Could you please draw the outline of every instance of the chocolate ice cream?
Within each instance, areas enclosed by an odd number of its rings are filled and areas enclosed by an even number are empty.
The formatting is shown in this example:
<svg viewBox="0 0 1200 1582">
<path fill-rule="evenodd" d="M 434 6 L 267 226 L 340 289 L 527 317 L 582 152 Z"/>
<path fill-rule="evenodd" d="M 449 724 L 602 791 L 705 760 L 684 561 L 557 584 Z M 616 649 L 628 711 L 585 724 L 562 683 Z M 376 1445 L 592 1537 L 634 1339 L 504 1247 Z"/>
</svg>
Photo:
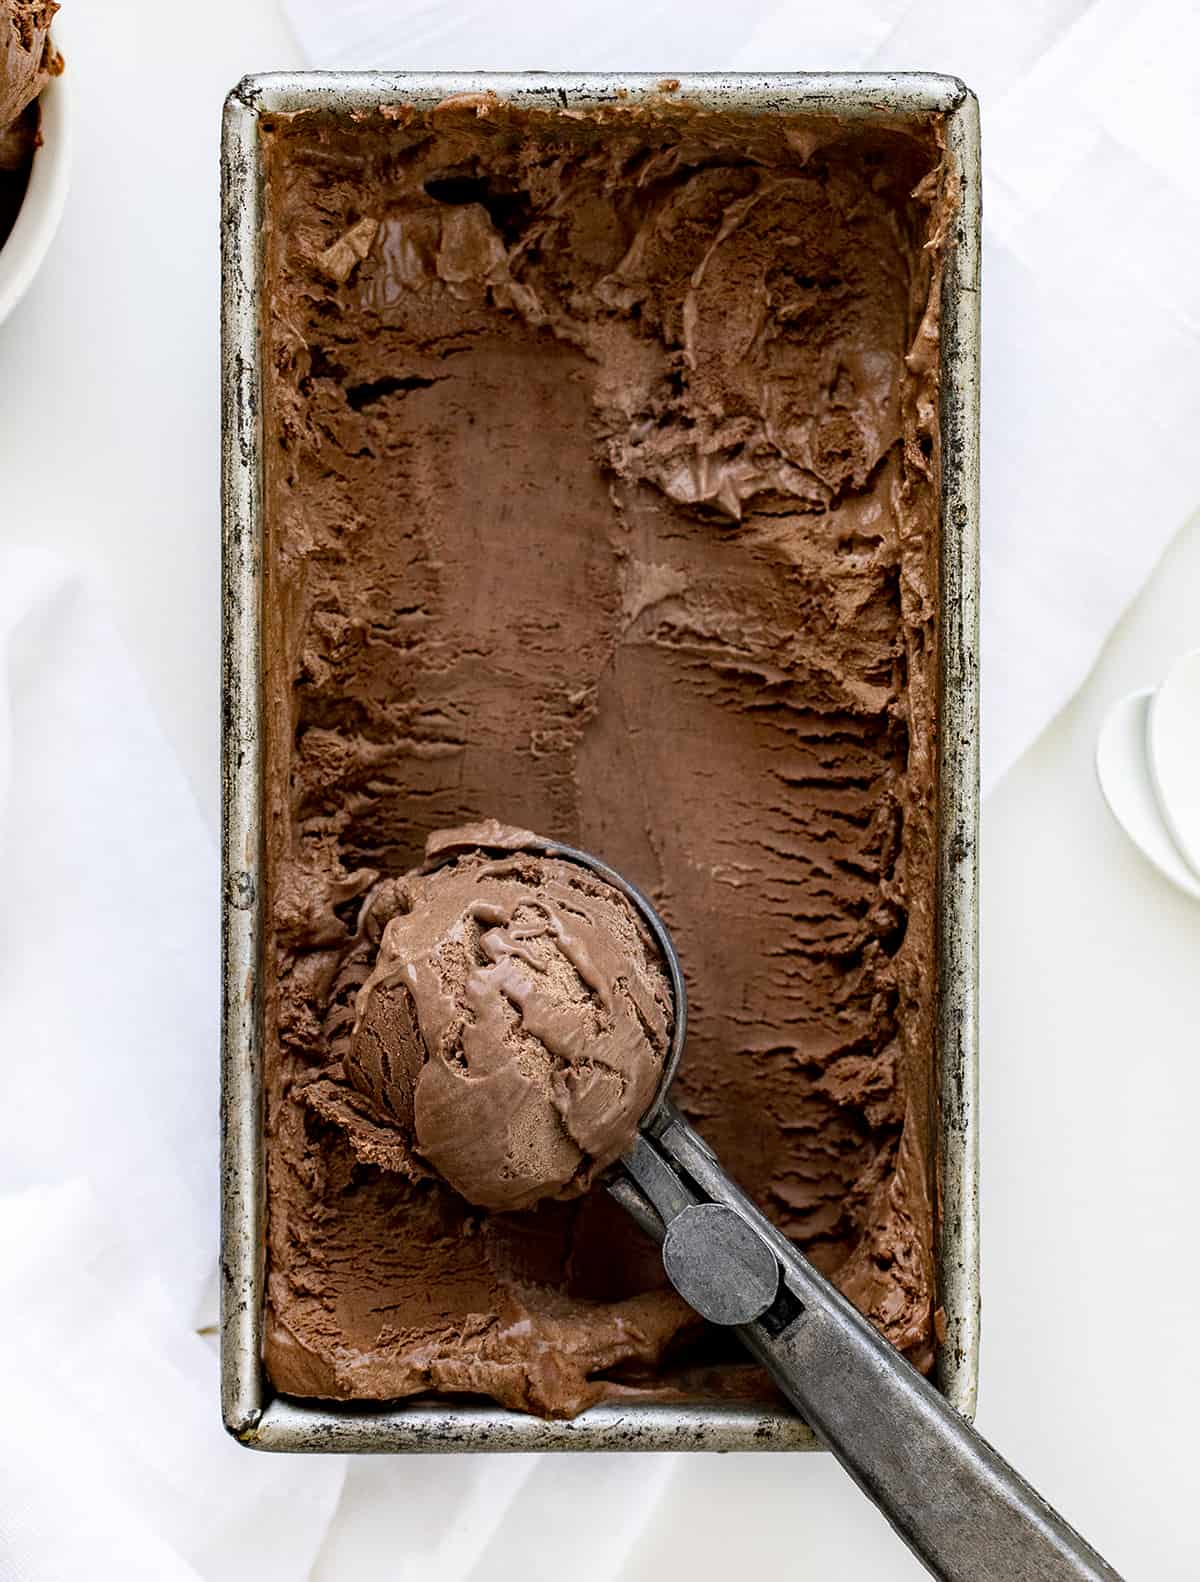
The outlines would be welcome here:
<svg viewBox="0 0 1200 1582">
<path fill-rule="evenodd" d="M 53 47 L 50 37 L 51 20 L 60 8 L 54 0 L 0 0 L 0 128 L 9 127 L 38 95 L 49 80 L 62 69 L 61 59 Z"/>
<path fill-rule="evenodd" d="M 523 1209 L 545 1198 L 575 1198 L 629 1145 L 661 1078 L 672 1025 L 671 993 L 654 947 L 627 898 L 578 864 L 521 850 L 524 833 L 492 823 L 467 827 L 432 839 L 426 850 L 450 860 L 404 877 L 391 889 L 388 904 L 400 906 L 384 928 L 374 968 L 357 995 L 354 1024 L 343 1066 L 304 1089 L 305 1102 L 344 1130 L 358 1158 L 419 1180 L 433 1172 L 475 1206 L 498 1210 Z"/>
<path fill-rule="evenodd" d="M 39 135 L 37 98 L 51 77 L 61 72 L 63 62 L 50 40 L 50 24 L 59 7 L 54 0 L 0 0 L 0 246 L 6 240 L 22 201 Z"/>
<path fill-rule="evenodd" d="M 758 1391 L 761 1379 L 665 1287 L 658 1252 L 601 1192 L 519 1213 L 478 1211 L 440 1180 L 388 1167 L 320 1096 L 371 1122 L 384 1105 L 354 1008 L 429 832 L 492 815 L 596 853 L 647 891 L 673 934 L 688 982 L 691 1031 L 675 1095 L 740 1183 L 900 1348 L 927 1368 L 935 1338 L 930 1120 L 933 1069 L 939 431 L 937 393 L 940 250 L 954 200 L 944 185 L 940 126 L 614 106 L 607 111 L 517 111 L 485 97 L 352 119 L 323 113 L 265 117 L 266 307 L 264 631 L 267 786 L 265 1016 L 268 1299 L 265 1361 L 276 1388 L 298 1396 L 369 1398 L 467 1391 L 538 1413 L 569 1416 L 596 1400 L 651 1390 L 702 1399 Z"/>
</svg>

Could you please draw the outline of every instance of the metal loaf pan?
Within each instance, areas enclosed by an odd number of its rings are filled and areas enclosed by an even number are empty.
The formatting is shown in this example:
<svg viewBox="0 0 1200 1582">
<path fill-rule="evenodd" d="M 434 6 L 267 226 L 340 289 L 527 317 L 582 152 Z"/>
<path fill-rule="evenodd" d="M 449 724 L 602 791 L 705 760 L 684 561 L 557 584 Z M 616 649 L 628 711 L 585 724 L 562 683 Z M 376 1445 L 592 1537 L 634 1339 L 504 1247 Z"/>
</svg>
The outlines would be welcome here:
<svg viewBox="0 0 1200 1582">
<path fill-rule="evenodd" d="M 390 102 L 432 107 L 450 95 L 490 90 L 503 100 L 530 107 L 575 109 L 674 98 L 711 109 L 863 119 L 945 117 L 946 149 L 959 200 L 946 246 L 940 345 L 941 489 L 939 849 L 936 1168 L 939 1299 L 946 1318 L 934 1376 L 949 1400 L 968 1417 L 975 1407 L 978 1343 L 977 1085 L 977 947 L 978 679 L 977 675 L 979 142 L 977 101 L 957 78 L 919 73 L 650 76 L 646 75 L 297 73 L 247 77 L 226 100 L 222 136 L 223 678 L 222 1394 L 225 1425 L 245 1445 L 273 1451 L 442 1452 L 468 1450 L 789 1450 L 818 1448 L 810 1430 L 784 1405 L 601 1404 L 572 1421 L 545 1421 L 494 1406 L 421 1401 L 383 1406 L 304 1404 L 273 1395 L 262 1369 L 265 1174 L 261 1135 L 263 1035 L 260 989 L 262 929 L 263 751 L 260 629 L 262 561 L 261 228 L 260 115 L 318 108 L 348 113 Z"/>
</svg>

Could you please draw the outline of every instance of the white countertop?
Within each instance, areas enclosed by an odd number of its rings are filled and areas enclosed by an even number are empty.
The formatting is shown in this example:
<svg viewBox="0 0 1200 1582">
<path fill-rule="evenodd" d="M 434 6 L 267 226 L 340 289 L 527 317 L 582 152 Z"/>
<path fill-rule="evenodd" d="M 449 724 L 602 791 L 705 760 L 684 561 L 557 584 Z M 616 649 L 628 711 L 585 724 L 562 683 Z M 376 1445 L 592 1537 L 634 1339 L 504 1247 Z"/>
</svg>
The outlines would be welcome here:
<svg viewBox="0 0 1200 1582">
<path fill-rule="evenodd" d="M 1198 1575 L 1196 1419 L 1200 1396 L 1196 1141 L 1200 1080 L 1197 998 L 1200 910 L 1163 882 L 1119 835 L 1099 797 L 1091 767 L 1095 734 L 1107 704 L 1125 690 L 1159 681 L 1172 657 L 1200 641 L 1200 520 L 1184 531 L 1119 628 L 1087 684 L 986 802 L 983 845 L 982 1125 L 984 1334 L 978 1426 L 1123 1572 L 1167 1582 Z M 68 0 L 64 46 L 72 66 L 77 160 L 64 227 L 43 274 L 0 337 L 0 532 L 55 547 L 90 568 L 111 594 L 126 639 L 215 837 L 218 817 L 218 618 L 217 145 L 222 95 L 244 70 L 300 64 L 271 1 L 213 0 L 204 13 L 115 0 L 100 9 Z M 684 1574 L 717 1582 L 732 1572 L 866 1581 L 924 1575 L 828 1456 L 678 1457 L 613 1573 L 637 1582 Z M 315 1574 L 322 1579 L 415 1576 L 403 1557 L 416 1503 L 436 1480 L 491 1475 L 456 1458 L 358 1462 Z M 585 1458 L 544 1458 L 521 1492 L 480 1574 L 537 1576 L 536 1523 L 573 1524 L 582 1545 L 604 1529 Z M 132 48 L 111 52 L 104 40 L 128 29 Z"/>
</svg>

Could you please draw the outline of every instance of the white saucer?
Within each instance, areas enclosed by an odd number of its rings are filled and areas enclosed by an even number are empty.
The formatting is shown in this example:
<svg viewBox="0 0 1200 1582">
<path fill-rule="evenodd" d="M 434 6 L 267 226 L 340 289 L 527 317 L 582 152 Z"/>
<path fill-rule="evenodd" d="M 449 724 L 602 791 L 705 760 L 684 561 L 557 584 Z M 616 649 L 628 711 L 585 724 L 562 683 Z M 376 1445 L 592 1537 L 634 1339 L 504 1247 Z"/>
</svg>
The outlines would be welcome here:
<svg viewBox="0 0 1200 1582">
<path fill-rule="evenodd" d="M 1150 703 L 1148 722 L 1148 758 L 1151 775 L 1163 819 L 1177 847 L 1196 877 L 1200 879 L 1200 650 L 1194 650 L 1178 660 Z"/>
<path fill-rule="evenodd" d="M 1162 816 L 1148 759 L 1148 725 L 1154 691 L 1147 688 L 1121 699 L 1110 711 L 1101 730 L 1096 753 L 1096 766 L 1101 789 L 1112 813 L 1134 843 L 1163 876 L 1192 897 L 1200 901 L 1200 879 L 1183 858 Z"/>
</svg>

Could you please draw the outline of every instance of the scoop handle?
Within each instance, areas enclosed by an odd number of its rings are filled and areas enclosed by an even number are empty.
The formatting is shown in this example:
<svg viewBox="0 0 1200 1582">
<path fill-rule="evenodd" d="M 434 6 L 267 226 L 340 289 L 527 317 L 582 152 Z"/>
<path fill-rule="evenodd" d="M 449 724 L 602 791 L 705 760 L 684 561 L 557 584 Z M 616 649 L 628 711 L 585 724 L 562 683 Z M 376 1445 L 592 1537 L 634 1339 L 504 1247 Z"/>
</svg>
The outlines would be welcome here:
<svg viewBox="0 0 1200 1582">
<path fill-rule="evenodd" d="M 949 1582 L 1120 1582 L 1119 1576 L 770 1223 L 726 1175 L 710 1149 L 686 1121 L 671 1109 L 657 1127 L 652 1146 L 685 1184 L 691 1205 L 663 1215 L 669 1248 L 673 1218 L 702 1230 L 694 1205 L 719 1203 L 734 1211 L 773 1252 L 781 1273 L 773 1297 L 754 1320 L 734 1326 L 749 1351 L 767 1367 L 789 1400 L 933 1575 Z M 682 1285 L 707 1279 L 699 1265 L 721 1262 L 721 1248 L 689 1250 Z M 729 1289 L 728 1258 L 723 1275 L 714 1275 L 721 1293 Z M 755 1282 L 761 1271 L 747 1263 Z"/>
</svg>

